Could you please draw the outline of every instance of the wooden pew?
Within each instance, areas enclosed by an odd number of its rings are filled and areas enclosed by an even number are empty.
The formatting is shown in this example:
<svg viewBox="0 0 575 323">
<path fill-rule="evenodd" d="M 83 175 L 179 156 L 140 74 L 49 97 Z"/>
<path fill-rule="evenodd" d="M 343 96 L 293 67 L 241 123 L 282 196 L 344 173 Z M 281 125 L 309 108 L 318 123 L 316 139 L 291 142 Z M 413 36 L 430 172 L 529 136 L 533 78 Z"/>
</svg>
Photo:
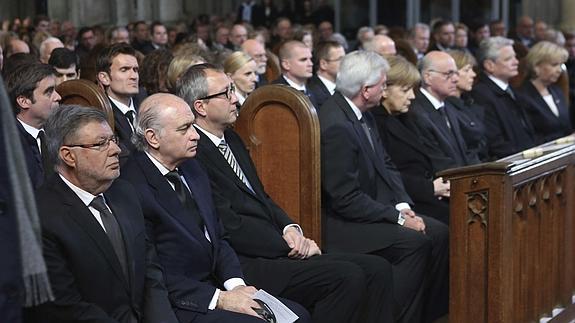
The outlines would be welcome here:
<svg viewBox="0 0 575 323">
<path fill-rule="evenodd" d="M 244 141 L 256 166 L 260 178 L 267 192 L 278 205 L 284 209 L 293 220 L 301 225 L 306 235 L 321 245 L 321 219 L 320 200 L 321 196 L 320 177 L 320 128 L 316 111 L 306 96 L 293 88 L 283 85 L 267 85 L 257 89 L 248 96 L 241 109 L 235 128 Z"/>
<path fill-rule="evenodd" d="M 572 303 L 572 296 L 575 289 L 575 220 L 575 146 L 572 142 L 562 144 L 548 143 L 534 149 L 504 158 L 496 162 L 444 171 L 438 175 L 451 180 L 450 213 L 450 322 L 538 322 L 542 316 L 551 316 L 555 307 L 567 308 L 557 316 L 553 317 L 552 322 L 572 322 L 575 318 L 575 307 Z"/>
<path fill-rule="evenodd" d="M 94 83 L 83 79 L 79 79 L 77 80 L 71 80 L 61 83 L 56 89 L 62 98 L 61 99 L 60 104 L 74 104 L 97 108 L 105 112 L 107 116 L 108 122 L 114 131 L 114 117 L 112 108 L 108 99 L 102 90 Z"/>
</svg>

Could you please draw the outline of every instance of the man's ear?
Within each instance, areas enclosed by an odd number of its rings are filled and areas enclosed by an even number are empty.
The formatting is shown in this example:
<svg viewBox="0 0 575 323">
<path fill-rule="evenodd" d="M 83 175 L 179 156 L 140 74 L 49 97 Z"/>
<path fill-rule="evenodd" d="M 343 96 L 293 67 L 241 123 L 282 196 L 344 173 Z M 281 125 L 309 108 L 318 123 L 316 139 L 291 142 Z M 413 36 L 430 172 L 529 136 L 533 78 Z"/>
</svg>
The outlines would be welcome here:
<svg viewBox="0 0 575 323">
<path fill-rule="evenodd" d="M 199 116 L 205 117 L 207 114 L 206 108 L 203 100 L 197 100 L 193 102 L 192 110 L 193 108 Z"/>
<path fill-rule="evenodd" d="M 72 154 L 72 149 L 71 151 L 70 147 L 65 146 L 61 146 L 58 153 L 59 158 L 61 159 L 63 163 L 70 167 L 75 167 L 75 165 L 76 159 L 74 154 Z"/>
<path fill-rule="evenodd" d="M 106 72 L 98 72 L 97 75 L 98 82 L 105 86 L 109 86 L 111 81 L 110 78 L 109 74 Z"/>
<path fill-rule="evenodd" d="M 486 71 L 490 74 L 494 74 L 493 73 L 495 66 L 495 62 L 489 59 L 487 59 L 483 62 L 483 66 L 485 70 Z"/>
<path fill-rule="evenodd" d="M 329 61 L 323 60 L 325 59 L 320 59 L 319 62 L 319 69 L 324 70 L 326 70 L 328 62 Z"/>
<path fill-rule="evenodd" d="M 159 139 L 156 132 L 153 129 L 149 128 L 144 131 L 144 135 L 147 142 L 150 147 L 157 150 L 160 146 Z"/>
<path fill-rule="evenodd" d="M 16 98 L 16 101 L 18 105 L 19 105 L 21 109 L 29 109 L 32 104 L 32 99 L 28 98 L 24 96 L 21 95 Z"/>
<path fill-rule="evenodd" d="M 288 60 L 280 60 L 281 71 L 282 70 L 289 71 L 290 65 Z"/>
</svg>

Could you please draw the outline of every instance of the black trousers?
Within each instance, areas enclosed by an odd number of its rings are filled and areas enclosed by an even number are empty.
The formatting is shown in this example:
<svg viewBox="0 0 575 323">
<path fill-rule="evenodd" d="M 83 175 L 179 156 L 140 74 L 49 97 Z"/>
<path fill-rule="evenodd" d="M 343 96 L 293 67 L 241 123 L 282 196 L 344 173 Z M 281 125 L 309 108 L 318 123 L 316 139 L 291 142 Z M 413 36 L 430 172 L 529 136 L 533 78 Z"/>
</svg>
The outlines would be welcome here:
<svg viewBox="0 0 575 323">
<path fill-rule="evenodd" d="M 448 278 L 449 270 L 449 254 L 448 229 L 446 225 L 433 218 L 417 214 L 423 218 L 426 225 L 426 234 L 406 228 L 400 228 L 400 233 L 392 245 L 383 249 L 371 253 L 380 256 L 392 263 L 394 280 L 393 282 L 396 305 L 399 309 L 396 317 L 398 322 L 430 322 L 448 313 L 449 282 Z"/>
<path fill-rule="evenodd" d="M 386 322 L 393 322 L 393 289 L 391 264 L 386 260 L 376 256 L 356 254 L 326 254 L 303 260 L 284 258 L 272 260 L 279 271 L 274 270 L 268 266 L 270 279 L 283 279 L 288 281 L 283 290 L 278 292 L 278 296 L 293 300 L 304 306 L 311 312 L 313 323 Z M 266 289 L 266 281 L 251 276 L 250 267 L 246 266 L 244 271 L 247 281 L 257 281 L 256 287 Z"/>
</svg>

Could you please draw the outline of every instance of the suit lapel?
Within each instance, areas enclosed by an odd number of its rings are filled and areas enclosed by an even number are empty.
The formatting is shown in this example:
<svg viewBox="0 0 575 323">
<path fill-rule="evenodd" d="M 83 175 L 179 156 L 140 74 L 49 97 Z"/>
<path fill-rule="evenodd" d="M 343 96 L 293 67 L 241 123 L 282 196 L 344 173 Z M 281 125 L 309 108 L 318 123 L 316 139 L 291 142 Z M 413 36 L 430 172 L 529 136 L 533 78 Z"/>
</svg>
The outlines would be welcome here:
<svg viewBox="0 0 575 323">
<path fill-rule="evenodd" d="M 165 178 L 161 174 L 154 164 L 149 159 L 145 153 L 138 153 L 136 159 L 148 183 L 154 192 L 155 198 L 167 213 L 182 225 L 199 244 L 210 249 L 209 243 L 205 238 L 203 230 L 195 223 L 191 215 L 187 213 L 179 200 L 173 189 Z"/>
<path fill-rule="evenodd" d="M 226 174 L 228 178 L 232 178 L 236 186 L 237 186 L 242 190 L 249 194 L 254 195 L 254 192 L 244 183 L 240 179 L 232 169 L 231 167 L 217 147 L 213 143 L 201 130 L 199 130 L 200 136 L 199 145 L 200 153 L 204 154 L 218 169 Z M 251 174 L 247 174 L 243 165 L 246 164 L 237 159 L 242 159 L 236 153 L 232 146 L 232 151 L 237 161 L 245 175 L 251 183 L 253 183 Z M 227 144 L 230 148 L 230 142 L 227 142 L 227 137 L 226 139 Z"/>
<path fill-rule="evenodd" d="M 358 137 L 358 140 L 363 151 L 373 163 L 374 167 L 381 177 L 391 185 L 386 173 L 384 166 L 385 161 L 377 156 L 377 149 L 377 145 L 381 145 L 380 141 L 375 139 L 380 137 L 372 136 L 374 146 L 373 150 L 360 122 L 350 106 L 340 93 L 338 94 L 337 99 L 338 106 L 343 110 L 346 116 L 351 123 L 353 128 L 355 132 Z"/>
<path fill-rule="evenodd" d="M 105 232 L 94 216 L 70 188 L 62 181 L 58 175 L 52 177 L 53 181 L 56 181 L 54 188 L 61 196 L 64 204 L 68 207 L 68 211 L 67 216 L 79 226 L 91 239 L 97 248 L 104 256 L 112 268 L 114 272 L 123 283 L 128 293 L 130 290 L 128 281 L 123 272 L 117 256 L 109 239 Z"/>
</svg>

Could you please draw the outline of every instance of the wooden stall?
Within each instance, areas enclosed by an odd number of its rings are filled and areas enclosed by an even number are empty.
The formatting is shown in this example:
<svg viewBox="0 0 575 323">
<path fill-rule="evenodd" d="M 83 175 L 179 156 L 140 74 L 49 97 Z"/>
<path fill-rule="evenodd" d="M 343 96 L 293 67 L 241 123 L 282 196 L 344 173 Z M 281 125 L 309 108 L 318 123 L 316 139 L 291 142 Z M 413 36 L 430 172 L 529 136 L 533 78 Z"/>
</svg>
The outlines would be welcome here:
<svg viewBox="0 0 575 323">
<path fill-rule="evenodd" d="M 575 209 L 575 146 L 569 137 L 494 162 L 445 171 L 438 175 L 451 180 L 450 221 L 450 306 L 449 321 L 454 323 L 467 322 L 538 322 L 543 317 L 553 317 L 551 322 L 573 322 L 575 315 L 572 298 L 575 287 L 574 271 L 575 243 L 573 235 L 575 231 L 574 213 Z M 554 313 L 555 308 L 565 308 L 560 314 Z"/>
</svg>

